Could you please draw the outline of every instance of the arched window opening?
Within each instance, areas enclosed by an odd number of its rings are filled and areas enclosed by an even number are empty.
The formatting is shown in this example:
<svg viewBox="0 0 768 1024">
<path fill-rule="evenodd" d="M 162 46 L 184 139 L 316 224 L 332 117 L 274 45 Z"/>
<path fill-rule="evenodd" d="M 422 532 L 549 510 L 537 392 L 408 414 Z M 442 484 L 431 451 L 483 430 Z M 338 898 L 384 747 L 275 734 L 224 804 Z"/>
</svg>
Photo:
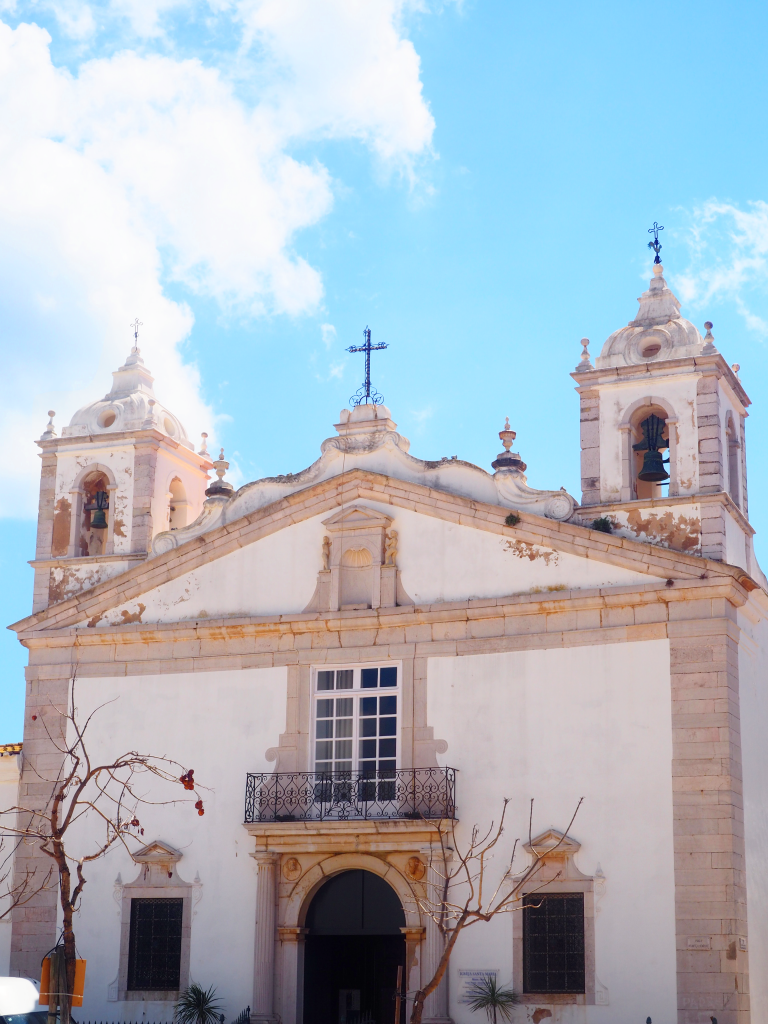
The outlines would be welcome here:
<svg viewBox="0 0 768 1024">
<path fill-rule="evenodd" d="M 740 475 L 739 471 L 740 455 L 740 446 L 733 415 L 729 412 L 727 417 L 726 430 L 728 450 L 728 491 L 733 501 L 741 508 L 740 491 Z"/>
<path fill-rule="evenodd" d="M 668 493 L 661 489 L 669 484 L 669 430 L 666 422 L 667 414 L 665 410 L 655 407 L 650 409 L 646 406 L 636 415 L 633 425 L 632 438 L 633 469 L 635 497 L 639 499 L 650 499 L 663 497 Z"/>
<path fill-rule="evenodd" d="M 187 525 L 187 516 L 189 505 L 186 496 L 186 492 L 182 482 L 178 477 L 174 477 L 170 484 L 169 493 L 169 530 L 175 530 L 181 528 Z"/>
<path fill-rule="evenodd" d="M 82 507 L 78 545 L 78 555 L 83 556 L 103 555 L 106 550 L 110 515 L 109 500 L 109 485 L 106 475 L 101 472 L 95 472 L 88 475 L 82 483 Z"/>
</svg>

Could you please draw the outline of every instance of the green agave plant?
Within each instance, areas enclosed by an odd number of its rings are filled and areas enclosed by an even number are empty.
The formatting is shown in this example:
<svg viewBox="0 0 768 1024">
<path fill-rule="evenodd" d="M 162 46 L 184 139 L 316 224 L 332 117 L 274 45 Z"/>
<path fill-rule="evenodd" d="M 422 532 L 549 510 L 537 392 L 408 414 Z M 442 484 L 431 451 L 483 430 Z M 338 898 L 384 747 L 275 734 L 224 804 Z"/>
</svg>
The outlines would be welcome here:
<svg viewBox="0 0 768 1024">
<path fill-rule="evenodd" d="M 197 984 L 192 984 L 184 990 L 174 1008 L 174 1021 L 178 1024 L 222 1024 L 224 1017 L 221 1011 L 221 1001 L 215 998 L 215 989 L 212 985 L 207 991 Z"/>
<path fill-rule="evenodd" d="M 505 1021 L 511 1021 L 512 1008 L 518 1004 L 519 1000 L 518 994 L 509 988 L 500 987 L 494 974 L 489 974 L 472 982 L 468 989 L 465 1001 L 472 1011 L 485 1010 L 488 1020 L 494 1024 L 498 1024 L 498 1017 Z"/>
</svg>

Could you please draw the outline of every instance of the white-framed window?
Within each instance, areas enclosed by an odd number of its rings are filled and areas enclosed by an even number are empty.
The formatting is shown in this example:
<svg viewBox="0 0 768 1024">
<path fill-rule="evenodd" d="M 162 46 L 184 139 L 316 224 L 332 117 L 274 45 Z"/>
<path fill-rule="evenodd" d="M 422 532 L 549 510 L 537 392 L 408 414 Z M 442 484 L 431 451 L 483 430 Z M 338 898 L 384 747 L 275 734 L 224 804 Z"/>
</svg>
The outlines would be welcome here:
<svg viewBox="0 0 768 1024">
<path fill-rule="evenodd" d="M 323 668 L 315 671 L 313 683 L 314 719 L 314 772 L 349 772 L 372 778 L 385 778 L 396 769 L 399 751 L 400 692 L 401 666 L 389 663 L 385 665 L 348 668 Z"/>
</svg>

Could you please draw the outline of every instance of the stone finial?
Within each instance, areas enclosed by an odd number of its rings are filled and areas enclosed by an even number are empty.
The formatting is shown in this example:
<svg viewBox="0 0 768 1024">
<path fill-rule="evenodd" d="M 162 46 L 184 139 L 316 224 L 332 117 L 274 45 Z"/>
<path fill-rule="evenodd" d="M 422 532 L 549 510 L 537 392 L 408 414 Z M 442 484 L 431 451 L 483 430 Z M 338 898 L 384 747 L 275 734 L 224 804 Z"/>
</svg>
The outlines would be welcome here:
<svg viewBox="0 0 768 1024">
<path fill-rule="evenodd" d="M 590 343 L 588 338 L 582 338 L 580 343 L 582 347 L 582 352 L 580 360 L 576 367 L 576 371 L 581 371 L 593 369 L 593 366 L 590 360 L 590 355 L 588 349 Z"/>
<path fill-rule="evenodd" d="M 229 462 L 224 459 L 224 449 L 221 447 L 219 458 L 213 461 L 213 465 L 216 472 L 217 478 L 205 491 L 206 497 L 219 496 L 228 496 L 233 492 L 234 488 L 231 483 L 223 479 L 226 471 L 229 467 Z"/>
<path fill-rule="evenodd" d="M 505 417 L 505 426 L 499 433 L 499 437 L 501 440 L 506 453 L 508 452 L 516 436 L 516 432 L 510 429 L 509 417 Z"/>
<path fill-rule="evenodd" d="M 526 468 L 526 464 L 522 462 L 519 455 L 510 451 L 511 446 L 516 437 L 516 433 L 510 427 L 508 416 L 505 421 L 505 426 L 503 430 L 498 433 L 504 447 L 504 451 L 498 455 L 496 460 L 492 463 L 492 467 L 497 470 L 507 469 L 524 472 Z"/>
<path fill-rule="evenodd" d="M 714 339 L 712 332 L 713 323 L 710 321 L 706 321 L 704 325 L 706 330 L 706 333 L 704 339 L 704 347 L 702 350 L 702 354 L 713 354 L 717 352 L 717 350 L 714 344 Z"/>
<path fill-rule="evenodd" d="M 47 440 L 55 438 L 57 436 L 55 428 L 54 429 L 53 419 L 56 414 L 54 410 L 49 410 L 48 413 L 49 419 L 44 432 L 41 436 L 41 440 Z"/>
<path fill-rule="evenodd" d="M 207 439 L 209 435 L 205 432 L 201 432 L 202 443 L 201 448 L 198 454 L 202 457 L 210 460 L 211 456 L 207 448 Z"/>
<path fill-rule="evenodd" d="M 663 265 L 659 264 L 655 264 L 653 267 L 653 272 L 655 276 L 662 276 L 664 271 Z"/>
<path fill-rule="evenodd" d="M 740 364 L 734 363 L 731 368 L 738 381 L 740 382 L 739 372 L 740 368 Z"/>
<path fill-rule="evenodd" d="M 148 401 L 148 409 L 146 417 L 142 425 L 142 429 L 152 429 L 155 425 L 155 416 L 154 407 L 156 403 L 155 399 L 151 398 Z"/>
</svg>

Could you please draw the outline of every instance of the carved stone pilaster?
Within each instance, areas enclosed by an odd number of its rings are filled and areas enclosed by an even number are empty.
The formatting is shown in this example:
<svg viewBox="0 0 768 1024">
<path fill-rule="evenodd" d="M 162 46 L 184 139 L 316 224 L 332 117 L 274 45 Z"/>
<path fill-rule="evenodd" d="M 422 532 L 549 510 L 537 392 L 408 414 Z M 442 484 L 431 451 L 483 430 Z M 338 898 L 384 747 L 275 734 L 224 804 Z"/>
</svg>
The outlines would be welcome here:
<svg viewBox="0 0 768 1024">
<path fill-rule="evenodd" d="M 253 1007 L 250 1018 L 252 1024 L 276 1024 L 277 1017 L 274 1011 L 274 974 L 276 927 L 276 876 L 278 855 L 270 852 L 257 852 L 252 854 L 258 865 L 254 962 L 254 986 Z"/>
</svg>

